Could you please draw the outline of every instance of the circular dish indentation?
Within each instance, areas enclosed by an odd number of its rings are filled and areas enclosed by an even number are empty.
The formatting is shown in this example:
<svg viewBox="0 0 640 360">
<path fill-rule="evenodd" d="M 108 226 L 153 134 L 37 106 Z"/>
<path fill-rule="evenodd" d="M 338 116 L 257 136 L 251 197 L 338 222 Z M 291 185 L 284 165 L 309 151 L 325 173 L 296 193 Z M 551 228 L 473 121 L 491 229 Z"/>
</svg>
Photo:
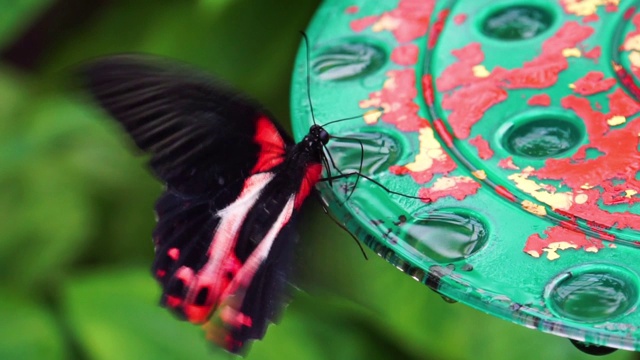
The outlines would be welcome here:
<svg viewBox="0 0 640 360">
<path fill-rule="evenodd" d="M 488 14 L 481 25 L 481 31 L 486 36 L 500 40 L 509 41 L 513 41 L 529 39 L 535 37 L 544 32 L 553 24 L 554 19 L 552 14 L 545 9 L 536 6 L 524 5 L 514 5 L 506 7 L 502 7 Z"/>
<path fill-rule="evenodd" d="M 553 112 L 543 113 L 526 113 L 514 119 L 507 126 L 507 130 L 502 132 L 502 137 L 501 141 L 505 149 L 513 154 L 529 158 L 546 158 L 560 155 L 573 148 L 581 142 L 584 133 L 575 120 L 563 114 Z"/>
<path fill-rule="evenodd" d="M 487 241 L 488 235 L 485 224 L 476 217 L 466 212 L 454 211 L 438 211 L 423 219 L 418 218 L 411 221 L 403 228 L 404 234 L 400 237 L 409 245 L 418 252 L 439 263 L 449 263 L 467 258 L 481 249 Z"/>
<path fill-rule="evenodd" d="M 384 50 L 380 47 L 376 45 L 356 40 L 350 40 L 340 44 L 327 46 L 318 51 L 311 63 L 311 67 L 314 74 L 321 80 L 333 81 L 346 80 L 365 76 L 376 71 L 386 62 L 387 56 Z"/>
<path fill-rule="evenodd" d="M 342 172 L 350 172 L 355 171 L 367 175 L 371 175 L 387 170 L 391 165 L 395 165 L 401 156 L 401 142 L 394 136 L 386 132 L 382 132 L 362 131 L 342 134 L 337 138 L 332 138 L 327 145 L 329 152 L 333 161 Z"/>
<path fill-rule="evenodd" d="M 617 266 L 598 264 L 594 264 L 572 269 L 559 275 L 545 288 L 545 297 L 548 305 L 554 313 L 561 317 L 576 321 L 589 323 L 607 321 L 629 312 L 634 309 L 638 300 L 638 280 L 636 276 L 628 271 Z"/>
</svg>

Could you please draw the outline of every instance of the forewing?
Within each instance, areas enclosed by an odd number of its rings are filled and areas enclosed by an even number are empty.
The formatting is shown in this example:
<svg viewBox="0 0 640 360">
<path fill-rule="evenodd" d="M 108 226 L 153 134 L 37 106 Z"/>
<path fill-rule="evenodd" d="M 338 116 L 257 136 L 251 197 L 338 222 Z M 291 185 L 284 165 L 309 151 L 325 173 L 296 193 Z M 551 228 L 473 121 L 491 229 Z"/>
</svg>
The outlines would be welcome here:
<svg viewBox="0 0 640 360">
<path fill-rule="evenodd" d="M 264 332 L 267 323 L 273 316 L 283 287 L 287 263 L 254 261 L 255 269 L 248 272 L 247 259 L 236 257 L 236 245 L 248 254 L 261 244 L 238 235 L 244 227 L 244 218 L 256 205 L 261 189 L 269 183 L 273 168 L 283 163 L 286 147 L 292 142 L 259 106 L 199 74 L 172 63 L 138 56 L 117 56 L 96 61 L 85 66 L 82 73 L 92 95 L 127 131 L 138 147 L 151 155 L 150 164 L 157 176 L 167 184 L 167 189 L 156 204 L 158 223 L 153 236 L 157 252 L 152 271 L 163 287 L 162 303 L 183 318 L 198 323 L 207 321 L 212 312 L 225 300 L 242 297 L 239 308 L 253 318 L 255 325 L 232 336 L 244 340 L 257 337 Z M 288 245 L 287 237 L 277 232 L 276 258 L 282 259 Z M 263 256 L 272 258 L 268 250 Z"/>
<path fill-rule="evenodd" d="M 244 179 L 248 177 L 258 161 L 261 145 L 255 141 L 259 120 L 264 119 L 277 129 L 278 136 L 288 145 L 293 141 L 277 128 L 263 109 L 255 103 L 202 74 L 174 63 L 149 57 L 129 55 L 121 55 L 98 60 L 88 64 L 81 69 L 86 86 L 94 97 L 126 130 L 139 148 L 151 154 L 150 164 L 157 176 L 168 184 L 169 188 L 174 189 L 185 195 L 201 195 L 220 196 L 220 190 L 230 190 L 229 184 L 236 186 L 225 199 L 227 203 L 237 195 Z M 282 154 L 284 150 L 278 141 L 267 138 L 260 140 L 270 148 L 269 152 Z"/>
</svg>

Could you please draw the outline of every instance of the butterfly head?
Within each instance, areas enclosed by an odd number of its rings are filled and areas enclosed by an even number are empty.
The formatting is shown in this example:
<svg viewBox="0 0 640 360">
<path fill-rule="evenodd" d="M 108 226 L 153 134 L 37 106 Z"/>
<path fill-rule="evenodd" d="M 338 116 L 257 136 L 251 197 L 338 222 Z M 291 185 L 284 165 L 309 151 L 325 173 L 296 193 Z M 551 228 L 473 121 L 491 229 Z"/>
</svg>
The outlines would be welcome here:
<svg viewBox="0 0 640 360">
<path fill-rule="evenodd" d="M 308 145 L 310 147 L 321 147 L 329 142 L 330 138 L 329 134 L 322 126 L 314 124 L 310 128 L 308 135 L 306 136 L 304 140 Z"/>
</svg>

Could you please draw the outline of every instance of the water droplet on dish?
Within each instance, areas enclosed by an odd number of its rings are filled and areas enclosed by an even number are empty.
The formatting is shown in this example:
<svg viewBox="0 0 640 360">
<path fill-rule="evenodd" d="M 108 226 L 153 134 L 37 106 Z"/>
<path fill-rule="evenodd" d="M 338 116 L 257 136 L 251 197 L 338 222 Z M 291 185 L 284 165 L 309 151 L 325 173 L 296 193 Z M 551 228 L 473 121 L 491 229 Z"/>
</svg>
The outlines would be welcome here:
<svg viewBox="0 0 640 360">
<path fill-rule="evenodd" d="M 315 75 L 322 80 L 328 80 L 333 81 L 350 79 L 367 75 L 374 72 L 382 66 L 386 60 L 385 52 L 379 47 L 374 45 L 358 42 L 348 42 L 342 44 L 326 47 L 313 59 L 311 66 Z"/>
</svg>

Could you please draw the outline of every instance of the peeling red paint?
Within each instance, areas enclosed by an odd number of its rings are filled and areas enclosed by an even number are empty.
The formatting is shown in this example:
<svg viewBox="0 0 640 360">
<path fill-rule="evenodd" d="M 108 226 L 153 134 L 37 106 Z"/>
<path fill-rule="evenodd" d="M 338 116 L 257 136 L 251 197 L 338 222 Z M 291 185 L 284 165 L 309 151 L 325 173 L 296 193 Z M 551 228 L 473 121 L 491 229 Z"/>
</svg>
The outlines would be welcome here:
<svg viewBox="0 0 640 360">
<path fill-rule="evenodd" d="M 400 0 L 396 8 L 392 10 L 376 16 L 371 16 L 353 21 L 349 24 L 353 30 L 358 32 L 372 26 L 374 31 L 388 30 L 392 32 L 398 42 L 403 43 L 411 41 L 421 37 L 425 35 L 429 27 L 431 16 L 435 6 L 435 0 Z"/>
<path fill-rule="evenodd" d="M 448 147 L 453 147 L 453 137 L 449 132 L 445 125 L 441 119 L 437 119 L 435 120 L 434 121 L 434 128 L 435 130 L 440 136 Z"/>
<path fill-rule="evenodd" d="M 477 77 L 474 72 L 474 67 L 480 64 L 485 58 L 479 43 L 471 43 L 460 49 L 451 52 L 459 60 L 448 66 L 436 80 L 437 89 L 442 92 L 450 90 L 455 90 L 450 94 L 445 95 L 442 101 L 442 108 L 452 111 L 448 118 L 448 122 L 453 129 L 454 134 L 459 138 L 464 139 L 470 135 L 471 127 L 484 116 L 485 112 L 495 105 L 507 99 L 507 89 L 546 88 L 554 85 L 557 81 L 559 73 L 568 68 L 568 62 L 563 54 L 563 50 L 576 47 L 593 33 L 593 28 L 571 21 L 566 23 L 555 34 L 543 43 L 541 54 L 532 60 L 524 63 L 523 67 L 510 70 L 498 67 L 494 68 L 487 77 Z"/>
<path fill-rule="evenodd" d="M 481 135 L 477 135 L 477 136 L 473 138 L 468 141 L 469 143 L 477 148 L 480 159 L 486 160 L 493 157 L 494 153 L 489 144 Z"/>
<path fill-rule="evenodd" d="M 632 6 L 626 10 L 623 17 L 626 21 L 630 20 L 632 17 L 636 12 L 636 7 L 634 6 Z"/>
<path fill-rule="evenodd" d="M 569 248 L 580 249 L 589 249 L 589 251 L 596 252 L 600 249 L 604 248 L 602 241 L 588 236 L 581 232 L 571 230 L 561 226 L 548 227 L 544 232 L 544 238 L 538 234 L 534 234 L 529 237 L 524 248 L 524 252 L 539 257 L 546 252 L 551 253 L 562 249 L 559 244 L 568 244 Z M 552 260 L 555 259 L 548 254 L 548 258 Z"/>
<path fill-rule="evenodd" d="M 371 93 L 368 99 L 360 102 L 360 108 L 377 107 L 381 107 L 385 109 L 384 113 L 381 117 L 382 121 L 395 125 L 400 131 L 416 131 L 428 124 L 426 120 L 418 116 L 419 107 L 414 101 L 417 94 L 415 72 L 413 68 L 398 70 L 392 70 L 387 72 L 387 79 L 384 84 L 382 90 Z"/>
<path fill-rule="evenodd" d="M 451 182 L 452 186 L 441 189 L 437 186 L 424 188 L 421 188 L 418 193 L 418 197 L 430 199 L 432 203 L 444 197 L 450 196 L 459 201 L 463 200 L 470 195 L 476 194 L 481 185 L 472 179 L 467 177 L 444 177 L 441 178 L 442 182 Z"/>
<path fill-rule="evenodd" d="M 620 65 L 613 62 L 613 66 L 617 76 L 622 83 L 636 98 L 636 99 L 640 99 L 640 88 L 636 85 L 635 81 L 631 75 Z M 640 70 L 639 68 L 635 70 Z"/>
<path fill-rule="evenodd" d="M 378 21 L 378 16 L 368 16 L 362 18 L 351 21 L 350 25 L 351 29 L 355 32 L 360 32 L 371 26 Z"/>
<path fill-rule="evenodd" d="M 397 175 L 410 175 L 417 184 L 424 184 L 432 180 L 437 175 L 446 175 L 456 169 L 457 165 L 448 155 L 441 159 L 434 160 L 432 165 L 427 170 L 421 171 L 412 171 L 406 166 L 393 165 L 389 169 L 390 173 Z"/>
<path fill-rule="evenodd" d="M 397 47 L 392 51 L 391 56 L 392 61 L 399 65 L 408 66 L 416 64 L 418 59 L 419 51 L 419 47 L 413 44 L 408 44 Z"/>
<path fill-rule="evenodd" d="M 520 168 L 514 164 L 512 156 L 509 156 L 509 157 L 502 159 L 498 162 L 498 165 L 500 168 L 513 170 L 517 170 Z"/>
<path fill-rule="evenodd" d="M 577 93 L 586 96 L 609 90 L 612 87 L 617 83 L 616 79 L 611 78 L 607 79 L 604 79 L 604 74 L 599 71 L 589 71 L 586 75 L 575 82 L 573 90 Z"/>
<path fill-rule="evenodd" d="M 619 5 L 610 3 L 605 6 L 605 11 L 610 12 L 617 12 L 618 10 L 618 6 Z"/>
<path fill-rule="evenodd" d="M 446 9 L 439 12 L 438 17 L 436 21 L 431 28 L 429 35 L 428 41 L 427 45 L 429 49 L 432 49 L 435 45 L 444 27 L 447 18 L 450 10 Z"/>
<path fill-rule="evenodd" d="M 423 91 L 423 96 L 428 107 L 432 108 L 434 106 L 435 100 L 432 79 L 432 75 L 430 74 L 425 74 L 422 79 Z"/>
<path fill-rule="evenodd" d="M 516 198 L 514 194 L 512 193 L 507 189 L 503 186 L 499 185 L 495 187 L 495 189 L 496 193 L 505 198 L 513 202 L 517 201 L 516 200 Z"/>
<path fill-rule="evenodd" d="M 585 52 L 583 52 L 583 57 L 595 60 L 596 63 L 598 63 L 598 61 L 601 55 L 601 46 L 597 45 L 599 46 L 596 46 L 590 50 Z"/>
<path fill-rule="evenodd" d="M 350 6 L 345 9 L 345 13 L 348 14 L 354 14 L 358 12 L 359 11 L 359 7 L 354 5 L 352 6 Z"/>
<path fill-rule="evenodd" d="M 547 94 L 539 94 L 532 96 L 527 102 L 528 105 L 533 106 L 545 106 L 545 107 L 549 106 L 551 102 L 551 97 Z"/>
<path fill-rule="evenodd" d="M 456 14 L 458 15 L 454 16 L 453 20 L 456 25 L 461 25 L 466 21 L 467 17 L 467 15 L 463 13 L 459 14 Z"/>
<path fill-rule="evenodd" d="M 582 18 L 583 23 L 595 22 L 599 21 L 599 17 L 597 13 L 596 13 L 589 15 Z"/>
</svg>

